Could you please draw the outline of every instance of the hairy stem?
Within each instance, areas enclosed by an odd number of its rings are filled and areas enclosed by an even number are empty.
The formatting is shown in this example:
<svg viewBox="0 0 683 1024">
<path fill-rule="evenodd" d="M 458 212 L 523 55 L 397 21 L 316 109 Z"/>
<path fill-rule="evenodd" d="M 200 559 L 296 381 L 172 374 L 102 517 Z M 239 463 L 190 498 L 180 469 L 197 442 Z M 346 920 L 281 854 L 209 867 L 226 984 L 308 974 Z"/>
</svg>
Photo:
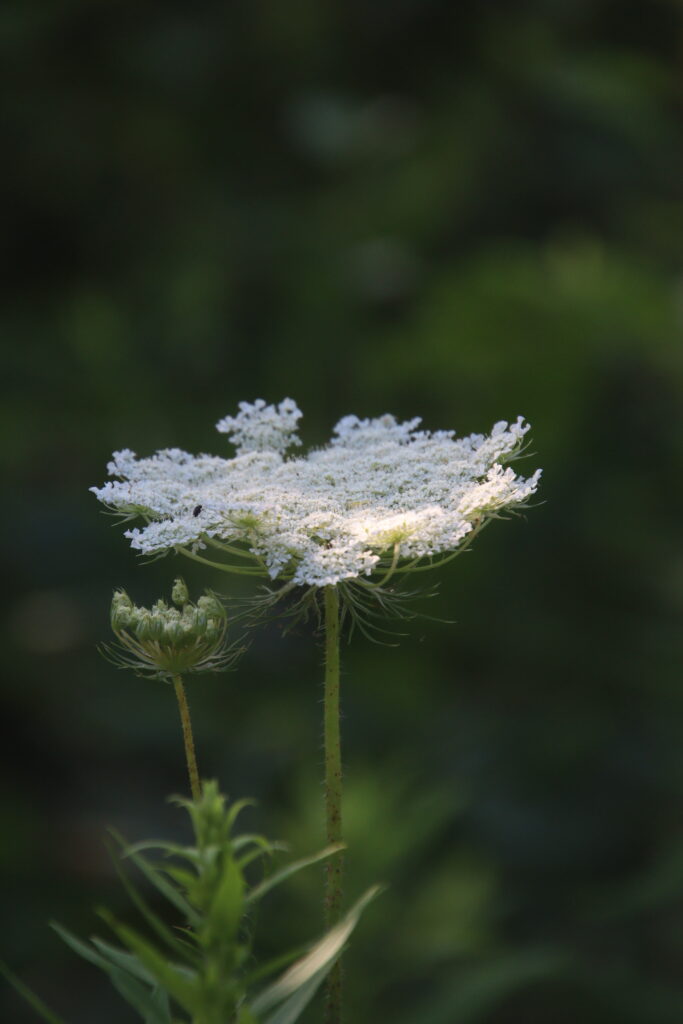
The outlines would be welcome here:
<svg viewBox="0 0 683 1024">
<path fill-rule="evenodd" d="M 340 706 L 339 701 L 340 679 L 340 617 L 339 596 L 336 586 L 327 586 L 324 591 L 325 609 L 325 666 L 324 713 L 325 800 L 327 840 L 329 844 L 342 842 L 342 771 L 340 733 Z M 324 897 L 325 923 L 328 928 L 336 924 L 341 915 L 343 876 L 343 855 L 338 853 L 328 860 L 325 870 L 325 893 Z M 325 1024 L 342 1024 L 342 983 L 341 964 L 338 960 L 328 977 L 325 998 Z"/>
<path fill-rule="evenodd" d="M 175 674 L 173 681 L 179 709 L 182 727 L 184 744 L 192 797 L 195 801 L 201 799 L 201 788 L 196 759 L 192 729 L 189 709 L 181 676 Z"/>
</svg>

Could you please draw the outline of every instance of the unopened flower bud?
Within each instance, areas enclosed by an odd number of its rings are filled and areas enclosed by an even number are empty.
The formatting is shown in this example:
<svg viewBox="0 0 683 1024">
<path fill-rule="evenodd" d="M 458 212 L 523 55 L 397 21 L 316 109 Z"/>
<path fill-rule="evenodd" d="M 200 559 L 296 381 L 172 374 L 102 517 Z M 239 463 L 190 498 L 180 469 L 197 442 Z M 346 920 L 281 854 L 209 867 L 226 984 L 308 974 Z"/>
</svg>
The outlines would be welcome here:
<svg viewBox="0 0 683 1024">
<path fill-rule="evenodd" d="M 163 613 L 154 607 L 150 616 L 149 621 L 150 634 L 153 639 L 160 639 L 163 637 L 165 625 L 165 617 Z"/>
<path fill-rule="evenodd" d="M 164 632 L 164 642 L 169 642 L 172 644 L 181 644 L 185 638 L 186 635 L 181 622 L 178 620 L 166 622 Z"/>
<path fill-rule="evenodd" d="M 196 633 L 197 635 L 195 609 L 189 604 L 184 608 L 179 620 L 182 630 L 183 636 L 189 639 L 193 639 Z"/>
<path fill-rule="evenodd" d="M 177 578 L 174 582 L 172 593 L 172 599 L 174 603 L 180 607 L 184 606 L 189 600 L 189 595 L 187 586 L 182 578 Z"/>
<path fill-rule="evenodd" d="M 133 616 L 134 608 L 132 601 L 124 591 L 116 591 L 113 596 L 111 607 L 111 622 L 112 628 L 116 633 L 126 628 L 130 625 Z"/>
<path fill-rule="evenodd" d="M 201 597 L 197 603 L 197 607 L 199 608 L 209 617 L 221 619 L 225 618 L 226 613 L 223 604 L 212 594 L 206 594 Z"/>
<path fill-rule="evenodd" d="M 151 608 L 136 607 L 123 591 L 115 592 L 112 602 L 112 626 L 120 644 L 120 651 L 107 651 L 119 666 L 132 668 L 139 673 L 165 678 L 188 672 L 215 671 L 228 667 L 235 659 L 237 652 L 226 643 L 227 618 L 224 607 L 214 595 L 208 593 L 200 597 L 196 605 L 191 603 L 187 588 L 182 580 L 176 579 L 173 589 L 174 607 L 159 599 Z"/>
<path fill-rule="evenodd" d="M 142 608 L 138 610 L 137 621 L 135 631 L 136 637 L 142 642 L 154 640 L 154 632 L 152 624 L 152 616 L 148 609 Z"/>
</svg>

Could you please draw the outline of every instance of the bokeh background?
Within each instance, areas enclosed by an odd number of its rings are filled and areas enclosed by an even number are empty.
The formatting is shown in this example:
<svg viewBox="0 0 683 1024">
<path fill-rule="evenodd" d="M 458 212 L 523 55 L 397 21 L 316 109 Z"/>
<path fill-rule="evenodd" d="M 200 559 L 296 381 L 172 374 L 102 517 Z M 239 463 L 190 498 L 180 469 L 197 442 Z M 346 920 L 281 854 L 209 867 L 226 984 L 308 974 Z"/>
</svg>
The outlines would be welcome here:
<svg viewBox="0 0 683 1024">
<path fill-rule="evenodd" d="M 544 467 L 542 503 L 520 520 L 491 526 L 468 554 L 440 573 L 440 593 L 424 610 L 451 623 L 415 620 L 397 647 L 377 647 L 358 637 L 343 653 L 350 898 L 378 879 L 391 886 L 366 915 L 348 958 L 349 1022 L 407 1024 L 678 1024 L 683 1018 L 683 532 L 681 528 L 683 251 L 682 18 L 677 1 L 539 0 L 372 0 L 209 3 L 5 0 L 0 13 L 4 153 L 2 447 L 5 499 L 0 774 L 1 956 L 72 1024 L 134 1020 L 100 974 L 73 956 L 46 925 L 54 917 L 82 935 L 103 927 L 93 909 L 103 903 L 128 914 L 102 842 L 108 824 L 132 838 L 187 834 L 184 819 L 164 798 L 187 787 L 172 692 L 113 669 L 98 656 L 113 587 L 125 586 L 140 603 L 165 593 L 179 570 L 192 586 L 225 589 L 229 581 L 169 559 L 144 566 L 90 494 L 114 448 L 229 451 L 213 425 L 242 399 L 293 397 L 302 406 L 305 441 L 322 444 L 342 414 L 423 416 L 425 427 L 478 431 L 522 413 L 533 423 L 533 455 L 520 468 Z M 193 680 L 190 692 L 202 770 L 233 796 L 254 795 L 261 803 L 243 823 L 288 840 L 300 855 L 321 846 L 321 649 L 306 627 L 285 638 L 274 625 L 261 631 L 234 675 Z M 263 915 L 263 947 L 276 948 L 317 933 L 320 878 L 315 868 Z M 37 1018 L 2 986 L 0 1019 L 22 1024 Z"/>
</svg>

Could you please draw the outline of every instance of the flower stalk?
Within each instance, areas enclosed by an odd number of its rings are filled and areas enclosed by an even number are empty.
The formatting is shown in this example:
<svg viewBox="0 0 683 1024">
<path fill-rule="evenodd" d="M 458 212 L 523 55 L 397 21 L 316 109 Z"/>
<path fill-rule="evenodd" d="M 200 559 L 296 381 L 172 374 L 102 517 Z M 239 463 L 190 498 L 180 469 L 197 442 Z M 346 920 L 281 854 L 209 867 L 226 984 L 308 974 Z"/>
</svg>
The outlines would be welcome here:
<svg viewBox="0 0 683 1024">
<path fill-rule="evenodd" d="M 111 623 L 117 641 L 112 645 L 102 645 L 102 651 L 117 667 L 130 669 L 140 676 L 157 679 L 173 684 L 179 709 L 192 800 L 199 801 L 202 795 L 189 709 L 183 679 L 186 673 L 216 672 L 229 668 L 241 652 L 240 648 L 227 643 L 227 620 L 225 610 L 216 596 L 207 591 L 196 603 L 190 601 L 187 587 L 181 578 L 176 578 L 172 591 L 172 607 L 160 599 L 150 608 L 136 606 L 124 590 L 114 592 L 111 608 Z"/>
<path fill-rule="evenodd" d="M 202 795 L 199 775 L 196 758 L 189 708 L 181 675 L 174 675 L 173 682 L 180 714 L 184 745 L 192 798 L 195 801 L 199 801 Z"/>
<path fill-rule="evenodd" d="M 326 820 L 326 836 L 328 844 L 343 842 L 342 807 L 342 770 L 340 728 L 340 612 L 339 594 L 335 585 L 324 588 L 325 660 L 324 711 L 325 806 Z M 336 853 L 325 865 L 325 890 L 324 897 L 325 925 L 327 929 L 333 927 L 341 917 L 343 889 L 343 853 Z M 340 1024 L 342 1017 L 342 978 L 341 963 L 339 959 L 327 978 L 325 998 L 325 1024 Z"/>
</svg>

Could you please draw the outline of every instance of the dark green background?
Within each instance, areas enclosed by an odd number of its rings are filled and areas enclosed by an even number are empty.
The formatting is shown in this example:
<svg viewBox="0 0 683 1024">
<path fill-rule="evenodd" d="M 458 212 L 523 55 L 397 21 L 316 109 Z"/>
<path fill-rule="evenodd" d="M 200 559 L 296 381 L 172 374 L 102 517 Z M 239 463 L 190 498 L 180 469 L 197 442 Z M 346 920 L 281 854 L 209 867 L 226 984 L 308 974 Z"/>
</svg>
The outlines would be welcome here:
<svg viewBox="0 0 683 1024">
<path fill-rule="evenodd" d="M 304 411 L 305 442 L 322 443 L 342 414 L 423 416 L 426 427 L 472 432 L 522 413 L 533 423 L 533 457 L 519 468 L 544 467 L 541 504 L 520 520 L 491 526 L 468 555 L 439 574 L 441 595 L 425 609 L 454 623 L 412 622 L 399 648 L 377 648 L 360 638 L 344 651 L 344 723 L 351 898 L 377 879 L 391 886 L 367 914 L 348 958 L 349 1024 L 678 1024 L 683 1018 L 683 532 L 681 528 L 683 239 L 680 6 L 671 2 L 373 0 L 261 0 L 221 3 L 6 0 L 0 11 L 3 135 L 2 460 L 5 483 L 1 813 L 2 956 L 72 1024 L 112 1024 L 133 1019 L 99 974 L 76 959 L 46 927 L 51 916 L 84 935 L 99 926 L 92 908 L 105 902 L 125 912 L 101 839 L 108 824 L 132 838 L 185 833 L 183 817 L 163 799 L 186 785 L 172 692 L 110 668 L 94 651 L 107 632 L 112 587 L 125 586 L 138 602 L 155 599 L 181 570 L 194 588 L 227 583 L 170 558 L 145 567 L 89 495 L 114 448 L 229 451 L 212 426 L 242 399 L 293 397 Z M 255 795 L 261 804 L 243 823 L 288 839 L 300 855 L 321 846 L 321 651 L 307 628 L 283 640 L 274 626 L 260 633 L 234 675 L 190 681 L 201 768 L 234 796 Z M 274 949 L 317 933 L 320 878 L 315 868 L 261 918 L 263 944 Z M 0 1018 L 17 1024 L 36 1019 L 2 988 Z"/>
</svg>

